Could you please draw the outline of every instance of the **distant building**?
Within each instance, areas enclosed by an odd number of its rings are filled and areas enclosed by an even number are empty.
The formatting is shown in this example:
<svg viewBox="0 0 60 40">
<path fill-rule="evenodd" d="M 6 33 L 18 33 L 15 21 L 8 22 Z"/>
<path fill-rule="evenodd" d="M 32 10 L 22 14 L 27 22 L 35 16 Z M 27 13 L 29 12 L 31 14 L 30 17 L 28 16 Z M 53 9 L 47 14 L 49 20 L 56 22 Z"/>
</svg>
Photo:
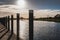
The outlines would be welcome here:
<svg viewBox="0 0 60 40">
<path fill-rule="evenodd" d="M 20 19 L 25 19 L 22 17 L 20 17 Z"/>
<path fill-rule="evenodd" d="M 60 18 L 60 14 L 58 14 L 53 18 Z"/>
</svg>

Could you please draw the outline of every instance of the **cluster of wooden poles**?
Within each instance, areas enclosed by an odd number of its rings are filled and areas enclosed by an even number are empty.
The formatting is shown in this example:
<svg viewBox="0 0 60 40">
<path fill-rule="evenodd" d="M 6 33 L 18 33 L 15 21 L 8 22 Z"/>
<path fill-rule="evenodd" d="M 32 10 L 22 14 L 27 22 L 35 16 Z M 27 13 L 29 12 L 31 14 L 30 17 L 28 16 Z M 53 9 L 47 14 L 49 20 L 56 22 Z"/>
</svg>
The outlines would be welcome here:
<svg viewBox="0 0 60 40">
<path fill-rule="evenodd" d="M 0 19 L 4 19 L 0 21 L 8 30 L 8 31 L 12 31 L 11 32 L 11 36 L 10 37 L 13 35 L 13 27 L 14 29 L 13 21 L 16 20 L 17 24 L 16 22 L 17 27 L 16 25 L 17 29 L 16 32 L 17 30 L 17 40 L 19 40 L 19 34 L 20 36 L 19 30 L 20 32 L 20 25 L 19 27 L 20 21 L 19 23 L 20 18 L 20 14 L 18 12 L 17 15 L 16 19 L 13 18 L 13 16 L 12 14 L 10 19 L 10 16 L 7 16 L 3 18 L 0 18 Z M 29 10 L 29 40 L 33 40 L 33 10 Z M 10 29 L 10 24 L 11 26 L 11 30 Z M 10 23 L 11 20 L 11 25 Z M 9 37 L 8 39 L 10 39 Z"/>
</svg>

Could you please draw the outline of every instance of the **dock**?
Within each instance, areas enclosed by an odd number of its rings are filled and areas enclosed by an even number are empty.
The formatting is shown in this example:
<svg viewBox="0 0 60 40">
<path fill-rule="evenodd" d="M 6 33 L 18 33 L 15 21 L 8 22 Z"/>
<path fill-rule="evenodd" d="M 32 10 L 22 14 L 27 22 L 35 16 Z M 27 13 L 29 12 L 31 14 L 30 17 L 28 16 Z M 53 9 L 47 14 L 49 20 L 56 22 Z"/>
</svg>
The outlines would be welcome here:
<svg viewBox="0 0 60 40">
<path fill-rule="evenodd" d="M 9 31 L 7 31 L 9 30 L 4 27 L 6 26 L 3 26 L 0 22 L 0 40 L 16 40 L 16 35 L 14 33 L 11 37 L 11 32 Z"/>
<path fill-rule="evenodd" d="M 0 40 L 24 40 L 20 38 L 20 14 L 18 12 L 15 19 L 13 15 L 10 16 L 8 15 L 4 17 L 2 17 L 0 19 Z M 33 40 L 33 16 L 34 18 L 33 14 L 33 10 L 29 10 L 29 40 Z M 17 24 L 16 28 L 17 30 L 16 29 L 16 34 L 14 34 L 14 27 L 13 23 L 14 25 L 14 20 L 16 20 L 16 26 Z"/>
</svg>

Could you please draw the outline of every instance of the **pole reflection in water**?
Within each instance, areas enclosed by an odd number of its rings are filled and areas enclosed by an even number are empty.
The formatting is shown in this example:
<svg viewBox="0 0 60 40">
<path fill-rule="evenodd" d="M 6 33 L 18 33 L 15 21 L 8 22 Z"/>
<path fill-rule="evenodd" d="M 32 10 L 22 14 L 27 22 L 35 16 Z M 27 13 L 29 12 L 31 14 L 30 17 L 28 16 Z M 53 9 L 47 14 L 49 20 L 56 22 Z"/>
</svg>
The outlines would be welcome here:
<svg viewBox="0 0 60 40">
<path fill-rule="evenodd" d="M 29 30 L 28 21 L 21 21 L 20 19 L 20 29 L 19 33 L 20 31 L 19 35 L 20 33 L 20 38 L 24 40 L 29 40 Z M 16 35 L 16 29 L 17 31 L 16 26 L 16 20 L 14 20 L 14 32 Z"/>
<path fill-rule="evenodd" d="M 59 36 L 60 32 L 60 23 L 53 22 L 41 21 L 34 21 L 34 40 L 51 40 L 49 39 L 54 40 L 59 40 L 60 38 L 60 34 Z M 22 38 L 24 40 L 29 40 L 29 24 L 28 23 L 30 22 L 23 20 L 21 21 L 20 22 L 20 38 Z M 16 19 L 14 22 L 14 32 L 16 35 Z"/>
</svg>

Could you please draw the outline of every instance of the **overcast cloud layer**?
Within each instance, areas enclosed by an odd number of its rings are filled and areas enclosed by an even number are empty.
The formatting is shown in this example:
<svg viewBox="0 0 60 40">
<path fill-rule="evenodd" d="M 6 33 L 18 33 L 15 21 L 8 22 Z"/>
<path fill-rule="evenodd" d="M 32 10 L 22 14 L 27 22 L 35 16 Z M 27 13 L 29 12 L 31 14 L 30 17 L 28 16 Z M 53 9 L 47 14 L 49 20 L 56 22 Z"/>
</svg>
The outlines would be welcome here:
<svg viewBox="0 0 60 40">
<path fill-rule="evenodd" d="M 27 3 L 28 8 L 41 9 L 60 9 L 60 0 L 25 0 Z M 17 1 L 18 0 L 0 0 L 0 5 L 8 5 L 6 4 L 11 5 L 15 5 Z"/>
<path fill-rule="evenodd" d="M 35 10 L 35 13 L 37 17 L 41 17 L 44 16 L 44 17 L 47 17 L 47 14 L 48 16 L 53 16 L 57 14 L 60 14 L 60 0 L 25 0 L 27 4 L 27 7 L 25 8 L 26 10 L 24 11 L 25 10 L 20 8 L 20 7 L 16 6 L 16 2 L 17 2 L 17 0 L 0 0 L 0 14 L 1 14 L 1 16 L 3 16 L 3 13 L 4 15 L 7 15 L 7 13 L 21 13 L 21 12 L 24 13 L 25 16 L 26 16 L 25 13 L 26 13 L 25 11 L 27 11 L 27 9 L 30 9 L 31 8 L 31 9 L 37 9 L 37 10 Z M 23 10 L 21 11 L 21 10 Z M 5 13 L 5 14 L 4 13 Z"/>
<path fill-rule="evenodd" d="M 17 7 L 18 6 L 12 5 L 3 5 L 1 6 L 0 7 L 0 17 L 7 15 L 9 15 L 15 13 L 21 13 L 21 16 L 26 17 L 28 17 L 27 13 L 29 13 L 27 8 L 25 11 L 24 9 L 22 10 Z M 60 10 L 57 10 L 53 9 L 55 10 L 47 9 L 42 9 L 40 10 L 34 10 L 34 16 L 37 17 L 49 17 L 47 16 L 52 17 L 53 17 L 57 14 L 60 14 Z"/>
<path fill-rule="evenodd" d="M 11 4 L 15 4 L 16 0 L 0 0 L 0 4 L 2 5 Z"/>
</svg>

